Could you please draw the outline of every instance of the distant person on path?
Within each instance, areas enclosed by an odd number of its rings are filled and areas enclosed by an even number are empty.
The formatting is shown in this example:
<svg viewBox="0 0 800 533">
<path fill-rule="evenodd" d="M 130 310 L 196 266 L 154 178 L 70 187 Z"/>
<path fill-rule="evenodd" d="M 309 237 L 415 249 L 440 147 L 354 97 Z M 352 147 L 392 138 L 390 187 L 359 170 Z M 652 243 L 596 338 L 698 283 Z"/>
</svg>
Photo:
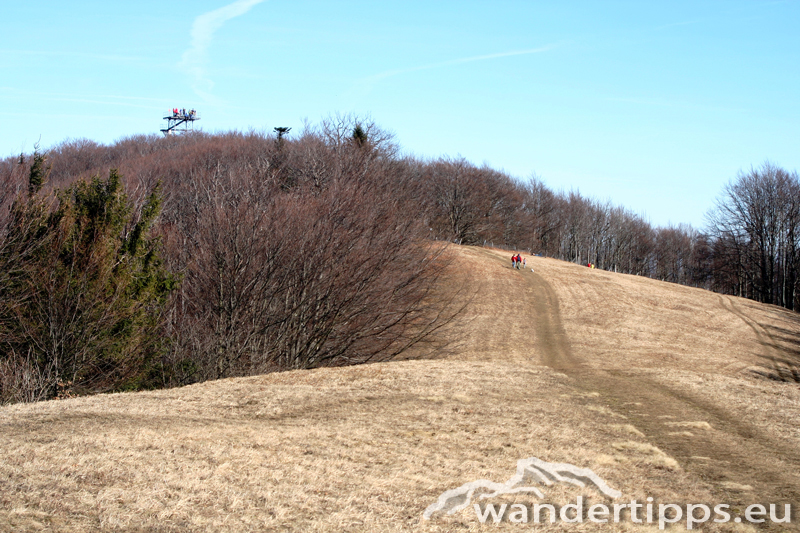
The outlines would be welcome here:
<svg viewBox="0 0 800 533">
<path fill-rule="evenodd" d="M 515 255 L 513 255 L 511 259 L 512 261 L 512 269 L 516 268 L 516 262 L 517 256 Z"/>
<path fill-rule="evenodd" d="M 522 268 L 525 269 L 526 267 L 526 258 L 523 258 L 522 263 Z"/>
</svg>

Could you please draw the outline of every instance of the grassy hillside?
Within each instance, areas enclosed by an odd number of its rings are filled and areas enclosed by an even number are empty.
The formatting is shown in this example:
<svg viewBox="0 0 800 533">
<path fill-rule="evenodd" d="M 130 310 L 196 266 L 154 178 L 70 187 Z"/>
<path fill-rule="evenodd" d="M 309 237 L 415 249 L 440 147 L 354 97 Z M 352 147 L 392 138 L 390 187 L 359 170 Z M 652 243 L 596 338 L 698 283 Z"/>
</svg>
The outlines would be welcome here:
<svg viewBox="0 0 800 533">
<path fill-rule="evenodd" d="M 460 281 L 473 295 L 459 321 L 449 327 L 450 346 L 432 353 L 419 352 L 425 359 L 282 373 L 203 383 L 179 389 L 79 398 L 0 408 L 0 530 L 9 531 L 506 531 L 518 531 L 533 524 L 481 524 L 471 507 L 449 516 L 438 514 L 425 521 L 421 513 L 445 491 L 478 479 L 503 482 L 512 476 L 518 460 L 530 457 L 589 468 L 622 494 L 621 502 L 651 498 L 664 503 L 729 503 L 737 513 L 750 503 L 800 503 L 800 387 L 770 378 L 788 374 L 800 336 L 800 319 L 780 308 L 643 278 L 594 270 L 546 258 L 528 258 L 528 271 L 510 270 L 510 253 L 465 247 L 454 249 Z M 547 499 L 567 503 L 580 494 L 601 502 L 597 492 L 559 484 L 546 490 Z M 535 526 L 547 530 L 609 530 L 601 524 L 554 524 Z M 707 524 L 707 530 L 748 531 L 749 524 Z M 495 502 L 534 502 L 532 494 L 498 497 Z M 649 529 L 626 520 L 618 530 Z"/>
</svg>

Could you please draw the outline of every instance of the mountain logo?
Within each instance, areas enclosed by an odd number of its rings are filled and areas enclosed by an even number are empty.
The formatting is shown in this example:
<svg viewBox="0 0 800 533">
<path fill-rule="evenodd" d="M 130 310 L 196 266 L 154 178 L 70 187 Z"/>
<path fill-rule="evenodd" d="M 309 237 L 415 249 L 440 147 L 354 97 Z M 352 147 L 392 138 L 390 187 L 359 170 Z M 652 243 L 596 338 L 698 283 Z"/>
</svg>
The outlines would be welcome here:
<svg viewBox="0 0 800 533">
<path fill-rule="evenodd" d="M 442 493 L 436 501 L 424 510 L 423 517 L 429 520 L 434 513 L 443 512 L 451 515 L 469 506 L 476 491 L 480 492 L 479 499 L 487 499 L 504 494 L 525 493 L 532 493 L 539 498 L 544 498 L 544 493 L 533 484 L 551 486 L 556 482 L 568 483 L 581 487 L 592 486 L 608 498 L 615 499 L 621 496 L 621 492 L 610 487 L 591 470 L 564 463 L 550 463 L 534 457 L 518 460 L 515 474 L 503 484 L 484 479 L 470 482 Z"/>
</svg>

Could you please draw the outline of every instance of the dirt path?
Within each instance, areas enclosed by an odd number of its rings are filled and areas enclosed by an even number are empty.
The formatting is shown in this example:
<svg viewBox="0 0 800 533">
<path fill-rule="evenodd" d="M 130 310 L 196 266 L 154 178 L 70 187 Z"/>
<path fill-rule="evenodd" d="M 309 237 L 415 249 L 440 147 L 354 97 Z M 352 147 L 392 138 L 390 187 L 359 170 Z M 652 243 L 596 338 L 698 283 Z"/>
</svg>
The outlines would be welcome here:
<svg viewBox="0 0 800 533">
<path fill-rule="evenodd" d="M 599 368 L 573 353 L 562 319 L 557 293 L 541 274 L 529 272 L 508 272 L 522 277 L 532 289 L 536 345 L 544 364 L 573 378 L 576 387 L 589 394 L 599 393 L 599 399 L 610 410 L 625 418 L 646 436 L 650 442 L 677 460 L 682 468 L 712 485 L 717 502 L 685 502 L 690 503 L 729 503 L 731 508 L 740 512 L 750 503 L 793 503 L 793 526 L 797 528 L 797 506 L 800 502 L 800 451 L 746 421 L 734 410 L 671 387 L 638 372 L 611 368 Z M 729 297 L 720 297 L 720 306 L 746 323 L 763 345 L 765 352 L 772 354 L 775 349 L 775 342 L 767 342 L 768 332 L 736 307 Z"/>
</svg>

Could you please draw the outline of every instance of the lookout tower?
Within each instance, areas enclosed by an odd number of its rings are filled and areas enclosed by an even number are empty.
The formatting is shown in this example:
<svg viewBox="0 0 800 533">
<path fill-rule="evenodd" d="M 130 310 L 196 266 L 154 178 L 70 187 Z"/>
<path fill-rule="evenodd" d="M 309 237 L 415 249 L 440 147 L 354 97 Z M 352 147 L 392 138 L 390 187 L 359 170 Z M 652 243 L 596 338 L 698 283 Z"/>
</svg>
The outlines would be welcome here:
<svg viewBox="0 0 800 533">
<path fill-rule="evenodd" d="M 189 110 L 185 109 L 173 108 L 163 119 L 167 121 L 166 128 L 159 130 L 166 136 L 176 133 L 185 133 L 194 130 L 194 122 L 200 118 L 196 110 L 193 109 Z"/>
</svg>

